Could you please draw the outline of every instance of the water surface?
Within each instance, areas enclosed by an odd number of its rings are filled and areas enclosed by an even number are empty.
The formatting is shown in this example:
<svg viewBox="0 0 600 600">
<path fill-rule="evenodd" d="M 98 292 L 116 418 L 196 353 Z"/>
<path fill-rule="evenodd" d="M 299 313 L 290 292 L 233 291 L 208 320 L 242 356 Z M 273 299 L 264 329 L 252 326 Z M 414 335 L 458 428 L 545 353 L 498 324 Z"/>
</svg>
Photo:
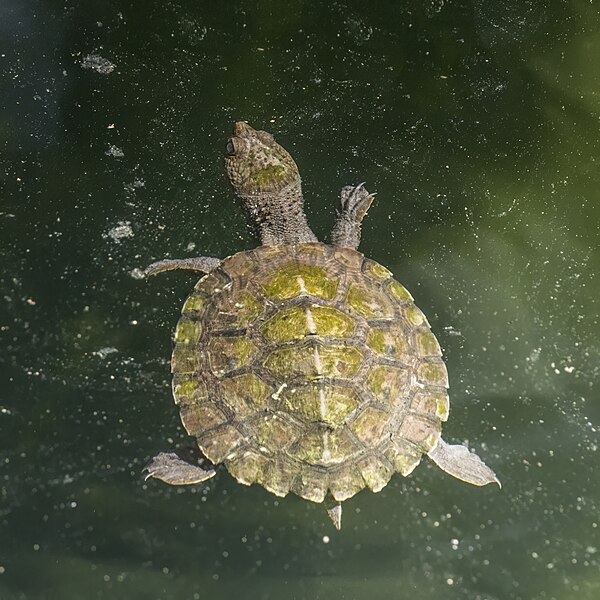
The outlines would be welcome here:
<svg viewBox="0 0 600 600">
<path fill-rule="evenodd" d="M 11 600 L 248 598 L 542 600 L 594 600 L 600 596 L 598 438 L 599 314 L 599 88 L 600 19 L 596 5 L 584 1 L 524 2 L 326 2 L 76 2 L 6 0 L 0 9 L 1 50 L 0 343 L 0 599 Z M 203 487 L 180 489 L 142 480 L 141 468 L 155 452 L 186 442 L 168 386 L 171 333 L 194 277 L 176 272 L 147 282 L 134 278 L 135 269 L 165 256 L 224 255 L 255 246 L 223 175 L 222 152 L 233 121 L 242 119 L 271 132 L 293 153 L 302 172 L 310 222 L 322 240 L 330 232 L 339 188 L 362 181 L 379 194 L 365 224 L 361 251 L 389 267 L 414 295 L 441 341 L 450 374 L 452 411 L 444 437 L 474 447 L 497 472 L 504 487 L 475 488 L 454 480 L 426 461 L 407 479 L 396 477 L 379 495 L 363 492 L 345 504 L 344 529 L 336 533 L 321 506 L 237 485 L 224 470 Z"/>
</svg>

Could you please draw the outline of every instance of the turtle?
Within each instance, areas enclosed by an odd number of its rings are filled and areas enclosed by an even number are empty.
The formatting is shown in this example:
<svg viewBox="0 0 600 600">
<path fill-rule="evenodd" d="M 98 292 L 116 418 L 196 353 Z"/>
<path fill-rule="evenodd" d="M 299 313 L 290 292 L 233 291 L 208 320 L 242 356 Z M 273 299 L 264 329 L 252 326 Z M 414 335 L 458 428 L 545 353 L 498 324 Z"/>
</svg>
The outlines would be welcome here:
<svg viewBox="0 0 600 600">
<path fill-rule="evenodd" d="M 226 147 L 225 165 L 229 180 L 261 245 L 224 258 L 206 257 L 161 260 L 144 269 L 147 276 L 181 268 L 203 274 L 185 302 L 175 332 L 171 365 L 173 395 L 187 433 L 196 440 L 198 457 L 180 452 L 160 452 L 146 467 L 147 475 L 173 485 L 198 484 L 214 476 L 219 463 L 242 485 L 259 484 L 280 498 L 291 492 L 314 503 L 323 503 L 336 528 L 341 529 L 342 503 L 366 487 L 376 493 L 385 487 L 395 472 L 407 477 L 426 454 L 438 467 L 457 478 L 477 486 L 500 482 L 493 471 L 465 446 L 444 442 L 440 428 L 449 415 L 448 376 L 439 344 L 423 312 L 416 306 L 410 293 L 384 266 L 358 252 L 362 222 L 375 197 L 361 184 L 342 187 L 330 245 L 319 241 L 307 223 L 298 167 L 289 153 L 268 133 L 237 121 Z"/>
</svg>

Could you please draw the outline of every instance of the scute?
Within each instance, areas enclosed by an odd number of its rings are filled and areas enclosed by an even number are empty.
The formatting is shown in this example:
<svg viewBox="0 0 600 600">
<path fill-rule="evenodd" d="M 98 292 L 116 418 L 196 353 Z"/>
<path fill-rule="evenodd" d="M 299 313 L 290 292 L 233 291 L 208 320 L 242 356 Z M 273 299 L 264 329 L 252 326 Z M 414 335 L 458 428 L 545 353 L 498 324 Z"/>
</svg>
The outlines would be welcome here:
<svg viewBox="0 0 600 600">
<path fill-rule="evenodd" d="M 237 417 L 241 419 L 254 414 L 265 410 L 269 404 L 271 396 L 271 388 L 255 374 L 251 373 L 246 373 L 238 375 L 223 378 L 220 384 L 220 389 L 225 403 Z"/>
<path fill-rule="evenodd" d="M 220 329 L 226 331 L 244 329 L 248 323 L 254 322 L 263 315 L 265 308 L 264 304 L 254 295 L 247 291 L 242 291 L 236 294 L 230 294 L 227 298 L 223 298 L 219 307 L 218 320 L 218 325 Z"/>
<path fill-rule="evenodd" d="M 224 462 L 231 475 L 244 484 L 258 483 L 275 495 L 284 496 L 290 491 L 313 502 L 322 502 L 328 494 L 341 502 L 366 487 L 380 492 L 395 471 L 407 476 L 439 438 L 441 425 L 448 415 L 447 374 L 438 344 L 422 312 L 414 304 L 410 295 L 386 268 L 351 249 L 312 243 L 293 246 L 265 246 L 224 259 L 222 266 L 200 280 L 185 303 L 176 332 L 172 363 L 174 395 L 188 434 L 197 438 L 200 448 L 212 463 Z"/>
<path fill-rule="evenodd" d="M 378 293 L 378 289 L 372 286 L 359 283 L 354 283 L 350 285 L 347 294 L 346 301 L 349 307 L 359 314 L 367 319 L 388 319 L 394 317 L 394 309 L 392 304 L 385 295 Z"/>
<path fill-rule="evenodd" d="M 205 434 L 198 441 L 200 447 L 207 458 L 215 464 L 222 462 L 232 454 L 238 445 L 243 442 L 243 437 L 239 431 L 232 425 L 225 425 L 217 429 L 212 430 Z"/>
<path fill-rule="evenodd" d="M 187 431 L 199 436 L 227 422 L 227 415 L 213 403 L 207 402 L 199 404 L 180 405 L 180 414 L 182 422 Z"/>
<path fill-rule="evenodd" d="M 441 361 L 434 361 L 422 363 L 418 369 L 418 380 L 424 385 L 431 385 L 442 386 L 446 388 L 448 387 L 448 376 L 445 364 Z"/>
<path fill-rule="evenodd" d="M 262 327 L 262 333 L 270 343 L 280 343 L 303 339 L 311 335 L 316 335 L 325 337 L 342 338 L 348 337 L 353 333 L 355 326 L 353 320 L 337 309 L 318 305 L 304 304 L 293 306 L 275 313 Z"/>
<path fill-rule="evenodd" d="M 394 440 L 394 444 L 385 451 L 385 457 L 394 467 L 396 472 L 404 476 L 408 476 L 417 467 L 421 460 L 422 450 L 413 444 L 404 440 L 398 435 Z"/>
<path fill-rule="evenodd" d="M 178 374 L 174 374 L 172 385 L 173 393 L 176 404 L 186 404 L 199 403 L 208 400 L 208 394 L 205 382 L 195 374 Z"/>
<path fill-rule="evenodd" d="M 359 461 L 358 466 L 363 479 L 372 492 L 380 492 L 387 484 L 394 472 L 390 464 L 382 456 L 374 455 L 369 455 Z"/>
<path fill-rule="evenodd" d="M 436 417 L 441 421 L 446 421 L 448 417 L 448 395 L 446 391 L 435 390 L 420 390 L 414 395 L 410 406 L 411 410 L 425 414 L 431 415 Z"/>
<path fill-rule="evenodd" d="M 329 467 L 340 464 L 352 458 L 358 451 L 358 447 L 345 427 L 332 430 L 325 427 L 314 427 L 309 430 L 289 452 L 290 456 L 308 464 Z"/>
<path fill-rule="evenodd" d="M 367 385 L 378 401 L 388 406 L 395 406 L 400 403 L 400 399 L 406 397 L 411 382 L 409 370 L 399 366 L 379 365 L 372 368 L 367 380 Z"/>
<path fill-rule="evenodd" d="M 378 408 L 367 406 L 364 410 L 354 421 L 351 426 L 352 431 L 356 436 L 366 447 L 375 447 L 381 439 L 388 424 L 390 419 L 389 413 Z"/>
<path fill-rule="evenodd" d="M 420 447 L 423 452 L 427 452 L 435 446 L 440 436 L 440 427 L 439 423 L 434 426 L 431 420 L 420 415 L 408 413 L 398 431 L 398 435 L 401 439 L 406 440 Z"/>
<path fill-rule="evenodd" d="M 293 443 L 301 431 L 299 427 L 290 423 L 282 414 L 266 412 L 254 418 L 252 425 L 255 438 L 260 447 L 266 449 L 271 455 L 275 455 L 279 453 L 284 453 L 285 449 Z"/>
<path fill-rule="evenodd" d="M 294 483 L 292 489 L 297 495 L 304 499 L 319 503 L 324 501 L 329 485 L 329 479 L 328 475 L 312 466 L 305 465 L 301 465 L 298 474 Z"/>
<path fill-rule="evenodd" d="M 355 347 L 330 344 L 316 344 L 312 343 L 301 347 L 297 346 L 287 346 L 273 350 L 267 357 L 264 364 L 271 372 L 285 378 L 303 378 L 309 381 L 316 380 L 324 377 L 339 379 L 350 379 L 358 372 L 362 358 L 361 352 Z"/>
<path fill-rule="evenodd" d="M 350 388 L 332 384 L 327 385 L 317 382 L 297 387 L 287 388 L 280 393 L 279 409 L 293 415 L 309 424 L 321 422 L 333 426 L 339 426 L 343 424 L 351 413 L 356 410 L 360 403 L 360 399 L 354 391 Z"/>
<path fill-rule="evenodd" d="M 272 300 L 286 300 L 300 296 L 314 296 L 319 298 L 331 300 L 336 294 L 338 283 L 335 279 L 329 278 L 325 270 L 317 266 L 295 263 L 291 263 L 276 270 L 262 286 L 265 296 Z"/>
<path fill-rule="evenodd" d="M 295 475 L 286 461 L 276 458 L 267 462 L 266 466 L 259 474 L 257 481 L 268 491 L 278 496 L 283 497 L 287 494 L 292 484 Z"/>
<path fill-rule="evenodd" d="M 202 323 L 197 320 L 182 317 L 177 324 L 175 335 L 175 342 L 180 344 L 189 345 L 197 344 L 202 333 Z"/>
<path fill-rule="evenodd" d="M 244 336 L 224 336 L 222 337 L 213 337 L 209 342 L 207 348 L 208 348 L 209 362 L 212 372 L 219 377 L 231 372 L 238 370 L 247 365 L 257 353 L 257 349 L 251 340 Z"/>
<path fill-rule="evenodd" d="M 172 373 L 181 373 L 194 374 L 198 372 L 200 363 L 200 357 L 197 350 L 187 344 L 176 344 L 172 355 L 171 364 L 171 369 Z"/>
<path fill-rule="evenodd" d="M 349 463 L 336 472 L 334 477 L 331 478 L 329 488 L 332 495 L 335 500 L 341 502 L 353 496 L 365 487 L 365 483 L 359 470 L 357 465 Z"/>
<path fill-rule="evenodd" d="M 245 485 L 250 485 L 256 482 L 261 477 L 261 473 L 266 470 L 269 462 L 269 458 L 257 451 L 249 449 L 236 453 L 225 462 L 228 470 L 237 481 Z"/>
<path fill-rule="evenodd" d="M 366 343 L 372 350 L 381 355 L 388 358 L 407 362 L 407 357 L 410 356 L 410 350 L 409 337 L 405 335 L 401 328 L 396 322 L 385 326 L 372 326 L 367 335 Z"/>
</svg>

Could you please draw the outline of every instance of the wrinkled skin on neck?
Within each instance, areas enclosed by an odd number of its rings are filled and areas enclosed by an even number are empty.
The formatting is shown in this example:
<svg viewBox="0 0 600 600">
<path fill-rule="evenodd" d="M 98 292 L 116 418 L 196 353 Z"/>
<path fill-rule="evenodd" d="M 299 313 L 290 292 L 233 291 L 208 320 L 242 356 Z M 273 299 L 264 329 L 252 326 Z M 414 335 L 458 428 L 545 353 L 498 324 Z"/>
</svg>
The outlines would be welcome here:
<svg viewBox="0 0 600 600">
<path fill-rule="evenodd" d="M 263 245 L 290 244 L 318 241 L 307 224 L 303 209 L 304 200 L 302 194 L 300 176 L 296 164 L 288 152 L 276 142 L 271 134 L 256 130 L 244 122 L 236 122 L 233 133 L 228 143 L 225 161 L 228 177 L 236 193 L 243 203 L 249 222 L 256 230 Z"/>
</svg>

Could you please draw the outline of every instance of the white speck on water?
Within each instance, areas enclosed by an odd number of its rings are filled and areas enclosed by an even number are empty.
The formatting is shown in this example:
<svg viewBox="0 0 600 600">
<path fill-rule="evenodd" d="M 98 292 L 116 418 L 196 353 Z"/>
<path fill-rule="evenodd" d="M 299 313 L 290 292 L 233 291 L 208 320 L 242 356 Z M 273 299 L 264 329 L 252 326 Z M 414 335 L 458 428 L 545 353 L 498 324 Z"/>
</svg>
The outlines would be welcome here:
<svg viewBox="0 0 600 600">
<path fill-rule="evenodd" d="M 116 348 L 112 347 L 104 347 L 92 353 L 96 356 L 99 356 L 100 358 L 105 359 L 108 355 L 119 352 Z"/>
<path fill-rule="evenodd" d="M 114 241 L 118 243 L 123 239 L 133 237 L 134 233 L 129 221 L 121 221 L 114 227 L 107 232 L 103 237 L 110 237 Z"/>
<path fill-rule="evenodd" d="M 330 540 L 329 536 L 325 535 L 326 536 L 323 536 L 322 540 L 324 544 L 328 544 L 330 541 Z"/>
<path fill-rule="evenodd" d="M 539 359 L 541 352 L 541 348 L 537 348 L 533 349 L 528 358 L 528 360 L 532 363 L 536 363 Z"/>
<path fill-rule="evenodd" d="M 117 66 L 105 58 L 99 55 L 95 54 L 90 54 L 83 58 L 83 61 L 80 63 L 82 68 L 95 71 L 101 74 L 108 74 L 112 73 Z"/>
<path fill-rule="evenodd" d="M 443 329 L 445 330 L 447 334 L 453 336 L 457 337 L 461 337 L 462 333 L 458 330 L 451 326 L 445 326 Z"/>
</svg>

